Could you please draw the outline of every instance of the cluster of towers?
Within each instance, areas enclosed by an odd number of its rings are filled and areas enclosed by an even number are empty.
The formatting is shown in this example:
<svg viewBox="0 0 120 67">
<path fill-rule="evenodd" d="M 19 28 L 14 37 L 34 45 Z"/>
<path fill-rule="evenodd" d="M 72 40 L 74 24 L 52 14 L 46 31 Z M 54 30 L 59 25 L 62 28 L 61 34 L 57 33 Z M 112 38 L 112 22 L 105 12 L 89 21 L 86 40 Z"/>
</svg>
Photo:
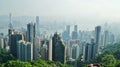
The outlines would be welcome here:
<svg viewBox="0 0 120 67">
<path fill-rule="evenodd" d="M 108 32 L 106 29 L 103 33 L 103 30 L 101 26 L 96 26 L 94 30 L 92 31 L 87 31 L 89 30 L 85 31 L 78 31 L 78 26 L 76 25 L 74 25 L 74 28 L 72 32 L 70 28 L 72 27 L 69 25 L 67 25 L 65 29 L 65 31 L 63 31 L 62 36 L 63 40 L 66 45 L 65 44 L 66 48 L 66 56 L 68 59 L 68 61 L 72 61 L 77 59 L 77 58 L 81 57 L 81 61 L 89 61 L 94 58 L 95 58 L 96 54 L 100 54 L 101 50 L 107 45 L 109 44 L 113 44 L 114 42 L 114 37 L 113 33 L 112 35 L 108 35 L 111 33 L 108 34 Z M 110 39 L 110 43 L 109 41 Z"/>
<path fill-rule="evenodd" d="M 13 28 L 12 21 L 12 16 L 10 13 L 9 18 L 10 16 L 10 22 L 8 32 L 7 40 L 5 40 L 5 41 L 9 41 L 6 43 L 9 48 L 7 48 L 10 53 L 17 59 L 21 60 L 22 61 L 26 61 L 30 60 L 28 61 L 36 60 L 40 58 L 44 59 L 45 60 L 49 60 L 58 61 L 62 63 L 65 63 L 65 45 L 61 38 L 60 34 L 59 34 L 56 32 L 53 36 L 45 38 L 41 38 L 40 33 L 39 20 L 39 16 L 36 16 L 36 20 L 34 24 L 33 22 L 27 24 L 27 30 L 25 31 L 19 31 Z M 4 48 L 5 45 L 4 44 L 4 38 L 1 33 L 0 37 L 1 35 L 0 43 L 2 43 L 2 45 L 0 45 L 0 47 Z"/>
<path fill-rule="evenodd" d="M 81 61 L 89 61 L 94 58 L 95 58 L 96 54 L 99 54 L 100 52 L 104 47 L 105 46 L 109 44 L 113 44 L 115 39 L 115 38 L 114 34 L 110 34 L 108 30 L 103 31 L 101 28 L 101 26 L 97 26 L 96 25 L 95 30 L 91 31 L 78 31 L 78 26 L 76 25 L 74 25 L 74 28 L 72 32 L 71 30 L 71 26 L 69 25 L 67 25 L 65 29 L 62 34 L 62 35 L 55 32 L 54 35 L 50 36 L 51 37 L 47 37 L 41 38 L 44 37 L 40 35 L 41 31 L 40 33 L 39 20 L 39 16 L 36 16 L 36 20 L 35 23 L 31 22 L 27 24 L 26 29 L 28 30 L 23 30 L 19 31 L 14 28 L 12 22 L 12 14 L 9 14 L 10 23 L 9 24 L 8 34 L 5 38 L 4 36 L 1 32 L 0 37 L 0 48 L 4 48 L 8 50 L 15 58 L 21 60 L 21 61 L 36 60 L 40 58 L 44 59 L 45 60 L 49 60 L 58 61 L 62 63 L 65 63 L 69 61 L 74 61 L 78 58 L 81 57 Z"/>
</svg>

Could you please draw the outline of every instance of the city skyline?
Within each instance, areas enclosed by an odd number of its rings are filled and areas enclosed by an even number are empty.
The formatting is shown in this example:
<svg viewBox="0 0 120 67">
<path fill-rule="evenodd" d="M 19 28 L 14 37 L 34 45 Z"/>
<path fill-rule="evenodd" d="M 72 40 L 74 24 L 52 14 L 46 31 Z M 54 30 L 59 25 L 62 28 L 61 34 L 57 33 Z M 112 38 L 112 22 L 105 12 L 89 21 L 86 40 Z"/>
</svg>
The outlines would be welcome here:
<svg viewBox="0 0 120 67">
<path fill-rule="evenodd" d="M 20 1 L 12 0 L 1 0 L 0 5 L 0 37 L 0 67 L 6 67 L 7 65 L 10 67 L 18 66 L 25 67 L 60 67 L 72 67 L 70 66 L 77 67 L 86 67 L 84 66 L 91 67 L 95 66 L 98 67 L 120 67 L 120 30 L 119 32 L 120 26 L 120 12 L 119 3 L 120 1 L 116 0 L 62 0 L 18 0 Z"/>
<path fill-rule="evenodd" d="M 95 26 L 95 25 L 99 25 L 103 23 L 112 23 L 120 21 L 119 18 L 120 16 L 119 11 L 120 13 L 119 2 L 118 0 L 99 0 L 101 1 L 94 0 L 88 1 L 90 0 L 59 0 L 61 1 L 55 0 L 45 0 L 47 1 L 39 0 L 35 0 L 37 1 L 31 0 L 22 0 L 18 1 L 12 0 L 11 1 L 7 0 L 1 0 L 0 4 L 1 4 L 0 8 L 1 12 L 0 10 L 0 15 L 7 15 L 11 12 L 13 15 L 18 16 L 37 16 L 54 17 L 62 17 L 75 20 L 79 20 L 78 21 L 78 23 L 83 24 L 81 23 L 87 24 L 89 23 Z M 75 24 L 77 21 L 74 21 Z M 83 20 L 86 19 L 88 20 Z"/>
</svg>

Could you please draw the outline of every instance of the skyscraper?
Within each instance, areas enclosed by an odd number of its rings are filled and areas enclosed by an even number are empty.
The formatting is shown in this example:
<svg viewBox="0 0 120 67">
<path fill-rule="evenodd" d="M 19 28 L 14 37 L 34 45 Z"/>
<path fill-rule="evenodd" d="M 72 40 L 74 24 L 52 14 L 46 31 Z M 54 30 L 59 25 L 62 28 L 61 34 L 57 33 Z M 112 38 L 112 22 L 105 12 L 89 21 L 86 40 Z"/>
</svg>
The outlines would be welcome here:
<svg viewBox="0 0 120 67">
<path fill-rule="evenodd" d="M 4 36 L 4 49 L 5 47 L 8 51 L 9 49 L 6 48 L 10 46 L 8 46 L 9 39 L 7 35 L 5 38 Z"/>
<path fill-rule="evenodd" d="M 56 33 L 58 32 L 56 32 L 53 37 L 52 40 L 52 60 L 54 61 L 58 61 L 62 63 L 65 63 L 65 53 L 66 55 L 65 50 L 65 46 L 62 40 L 61 39 L 60 35 L 58 34 Z"/>
<path fill-rule="evenodd" d="M 63 40 L 62 42 L 61 40 L 57 42 L 55 49 L 55 61 L 58 61 L 62 63 L 65 63 L 65 59 L 66 61 L 65 56 L 66 58 L 65 53 L 65 43 L 64 45 Z"/>
<path fill-rule="evenodd" d="M 100 46 L 99 42 L 100 44 L 100 38 L 101 26 L 96 26 L 95 29 L 95 42 L 97 46 L 97 51 L 99 51 Z"/>
<path fill-rule="evenodd" d="M 74 25 L 74 31 L 77 32 L 78 30 L 78 26 L 76 25 Z"/>
<path fill-rule="evenodd" d="M 52 39 L 50 37 L 49 42 L 49 47 L 48 45 L 49 51 L 48 52 L 49 56 L 49 58 L 48 56 L 49 60 L 52 60 Z"/>
<path fill-rule="evenodd" d="M 70 25 L 67 25 L 66 27 L 66 31 L 69 37 L 70 37 Z"/>
<path fill-rule="evenodd" d="M 3 33 L 0 33 L 0 48 L 4 48 L 4 37 Z"/>
<path fill-rule="evenodd" d="M 39 58 L 40 54 L 40 45 L 41 41 L 40 43 L 40 37 L 38 36 L 37 35 L 34 39 L 33 48 L 34 46 L 33 52 L 34 50 L 33 55 L 33 59 L 36 60 Z"/>
<path fill-rule="evenodd" d="M 114 34 L 110 34 L 109 39 L 110 44 L 114 44 L 115 40 L 115 35 Z"/>
<path fill-rule="evenodd" d="M 91 43 L 86 43 L 86 45 L 84 45 L 83 56 L 83 61 L 89 61 L 93 59 L 93 57 L 94 59 L 97 53 L 97 47 L 96 49 L 97 45 L 94 43 L 94 39 L 91 39 Z"/>
<path fill-rule="evenodd" d="M 104 31 L 104 46 L 108 45 L 108 41 L 109 35 L 109 31 L 105 30 L 107 31 Z"/>
<path fill-rule="evenodd" d="M 101 26 L 97 26 L 96 28 L 95 26 L 95 40 L 96 44 L 99 44 L 100 34 L 101 30 Z"/>
<path fill-rule="evenodd" d="M 12 20 L 12 14 L 10 12 L 9 17 L 9 29 L 13 29 Z"/>
<path fill-rule="evenodd" d="M 27 42 L 26 44 L 27 48 L 27 53 L 26 51 L 27 56 L 27 60 L 28 60 L 32 61 L 33 59 L 33 44 L 31 42 Z"/>
<path fill-rule="evenodd" d="M 76 51 L 77 49 L 76 54 L 75 56 L 77 57 L 74 57 L 74 59 L 78 58 L 78 57 L 80 53 L 79 49 L 80 41 L 78 40 L 69 40 L 69 50 L 70 48 L 69 53 L 70 53 L 69 56 L 71 58 L 73 58 L 73 52 L 74 48 Z M 76 47 L 77 47 L 77 48 L 76 49 Z"/>
<path fill-rule="evenodd" d="M 48 60 L 52 60 L 52 40 L 50 39 L 44 39 L 42 40 L 41 41 L 41 51 L 39 52 L 43 55 L 41 55 L 43 59 Z"/>
<path fill-rule="evenodd" d="M 104 47 L 104 34 L 101 34 L 100 41 L 101 46 Z"/>
<path fill-rule="evenodd" d="M 39 36 L 40 36 L 40 30 L 39 27 L 40 29 L 39 24 L 39 16 L 36 16 L 36 35 Z"/>
<path fill-rule="evenodd" d="M 22 61 L 30 61 L 28 60 L 32 61 L 33 59 L 33 44 L 29 42 L 26 42 L 22 40 L 18 41 L 17 42 L 17 58 Z"/>
<path fill-rule="evenodd" d="M 23 38 L 22 34 L 13 34 L 12 36 L 11 34 L 10 41 L 10 52 L 12 53 L 15 58 L 17 58 L 17 41 L 22 40 L 23 40 Z"/>
<path fill-rule="evenodd" d="M 78 29 L 76 24 L 74 27 L 74 31 L 72 31 L 72 39 L 78 39 L 78 30 L 77 32 Z"/>
<path fill-rule="evenodd" d="M 41 58 L 45 60 L 48 60 L 48 47 L 46 43 L 44 43 L 43 46 L 40 51 L 41 51 L 40 54 L 41 54 Z"/>
<path fill-rule="evenodd" d="M 34 23 L 30 23 L 28 24 L 27 25 L 27 40 L 28 42 L 32 42 L 33 43 L 35 36 L 35 24 Z"/>
<path fill-rule="evenodd" d="M 4 48 L 4 39 L 2 38 L 0 38 L 0 48 Z"/>
<path fill-rule="evenodd" d="M 74 44 L 72 47 L 72 59 L 77 59 L 79 56 L 79 48 L 78 44 Z"/>
<path fill-rule="evenodd" d="M 13 35 L 15 30 L 13 28 L 12 21 L 12 16 L 10 12 L 9 16 L 9 20 L 8 31 L 9 40 L 8 45 L 10 45 L 10 40 L 12 33 Z"/>
<path fill-rule="evenodd" d="M 55 60 L 55 46 L 58 41 L 60 38 L 60 36 L 56 33 L 58 32 L 56 32 L 53 37 L 52 40 L 52 60 Z"/>
<path fill-rule="evenodd" d="M 68 41 L 70 38 L 70 25 L 67 25 L 65 30 L 62 34 L 62 38 L 64 41 Z"/>
</svg>

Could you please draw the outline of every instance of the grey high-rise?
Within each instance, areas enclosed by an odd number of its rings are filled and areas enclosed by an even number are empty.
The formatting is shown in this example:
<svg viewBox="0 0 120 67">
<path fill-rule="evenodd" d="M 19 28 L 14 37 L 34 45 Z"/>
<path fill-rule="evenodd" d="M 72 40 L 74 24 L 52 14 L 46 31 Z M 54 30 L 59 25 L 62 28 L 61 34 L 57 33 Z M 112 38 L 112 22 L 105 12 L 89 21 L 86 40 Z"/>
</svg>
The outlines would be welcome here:
<svg viewBox="0 0 120 67">
<path fill-rule="evenodd" d="M 4 39 L 2 38 L 0 38 L 0 48 L 4 48 Z"/>
<path fill-rule="evenodd" d="M 33 58 L 35 60 L 39 59 L 40 53 L 40 45 L 41 41 L 40 43 L 40 37 L 38 36 L 37 35 L 34 39 L 33 48 L 34 46 L 33 52 L 34 50 L 33 55 L 34 55 Z"/>
<path fill-rule="evenodd" d="M 32 42 L 33 43 L 35 36 L 35 24 L 34 23 L 30 23 L 28 24 L 27 25 L 27 40 L 28 42 Z"/>
<path fill-rule="evenodd" d="M 52 60 L 52 40 L 50 39 L 44 39 L 42 40 L 41 41 L 41 49 L 42 47 L 40 54 L 41 52 L 41 58 L 45 60 Z"/>
<path fill-rule="evenodd" d="M 95 39 L 96 44 L 98 44 L 100 39 L 101 26 L 97 26 L 96 28 L 95 26 L 95 38 L 96 40 Z"/>
<path fill-rule="evenodd" d="M 77 32 L 78 28 L 76 24 L 74 27 L 74 31 L 72 31 L 72 39 L 78 39 L 78 30 Z"/>
<path fill-rule="evenodd" d="M 39 27 L 40 29 L 39 24 L 39 16 L 36 16 L 36 35 L 39 36 L 40 36 L 40 30 Z"/>
<path fill-rule="evenodd" d="M 97 45 L 94 43 L 94 39 L 91 39 L 91 43 L 86 43 L 88 44 L 84 45 L 83 56 L 83 61 L 89 61 L 93 59 L 93 57 L 94 59 L 97 53 L 97 47 L 96 49 Z"/>
<path fill-rule="evenodd" d="M 109 32 L 106 30 L 104 33 L 104 46 L 106 46 L 108 44 Z"/>
<path fill-rule="evenodd" d="M 99 45 L 100 47 L 99 41 L 100 43 L 100 38 L 101 26 L 96 26 L 95 29 L 95 42 L 97 46 L 97 51 L 99 51 Z"/>
<path fill-rule="evenodd" d="M 70 25 L 67 25 L 65 30 L 62 34 L 62 38 L 64 41 L 68 41 L 70 38 Z"/>
<path fill-rule="evenodd" d="M 66 27 L 66 31 L 69 37 L 70 35 L 70 25 L 67 25 Z"/>
<path fill-rule="evenodd" d="M 78 30 L 78 26 L 76 24 L 74 27 L 74 31 L 77 32 Z"/>
</svg>

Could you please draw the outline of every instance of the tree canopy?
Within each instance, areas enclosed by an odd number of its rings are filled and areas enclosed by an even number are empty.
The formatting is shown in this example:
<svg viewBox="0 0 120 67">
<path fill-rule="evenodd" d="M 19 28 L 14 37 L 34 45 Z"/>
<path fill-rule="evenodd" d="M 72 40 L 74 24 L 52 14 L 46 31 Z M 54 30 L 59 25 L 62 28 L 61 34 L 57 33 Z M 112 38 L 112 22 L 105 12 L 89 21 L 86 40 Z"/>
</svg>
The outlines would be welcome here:
<svg viewBox="0 0 120 67">
<path fill-rule="evenodd" d="M 116 61 L 116 60 L 113 55 L 105 55 L 102 59 L 102 66 L 105 67 L 115 67 Z"/>
<path fill-rule="evenodd" d="M 108 67 L 120 67 L 120 43 L 114 43 L 116 44 L 112 44 L 107 46 L 103 49 L 101 54 L 97 55 L 95 59 L 91 61 L 93 62 L 91 63 L 99 63 L 103 65 L 101 66 Z"/>
<path fill-rule="evenodd" d="M 59 62 L 50 61 L 46 61 L 41 59 L 38 60 L 35 60 L 31 62 L 24 62 L 17 60 L 11 60 L 7 62 L 0 65 L 0 67 L 73 67 L 65 64 L 63 64 Z"/>
<path fill-rule="evenodd" d="M 11 54 L 4 49 L 0 48 L 0 67 L 55 67 L 53 66 L 58 67 L 73 67 L 66 64 L 63 64 L 59 62 L 57 62 L 46 60 L 42 60 L 40 57 L 39 60 L 36 60 L 24 62 L 17 60 L 11 55 L 13 54 Z"/>
<path fill-rule="evenodd" d="M 8 53 L 5 49 L 0 48 L 0 63 L 4 63 L 10 60 L 14 60 L 15 59 L 12 54 Z"/>
</svg>

